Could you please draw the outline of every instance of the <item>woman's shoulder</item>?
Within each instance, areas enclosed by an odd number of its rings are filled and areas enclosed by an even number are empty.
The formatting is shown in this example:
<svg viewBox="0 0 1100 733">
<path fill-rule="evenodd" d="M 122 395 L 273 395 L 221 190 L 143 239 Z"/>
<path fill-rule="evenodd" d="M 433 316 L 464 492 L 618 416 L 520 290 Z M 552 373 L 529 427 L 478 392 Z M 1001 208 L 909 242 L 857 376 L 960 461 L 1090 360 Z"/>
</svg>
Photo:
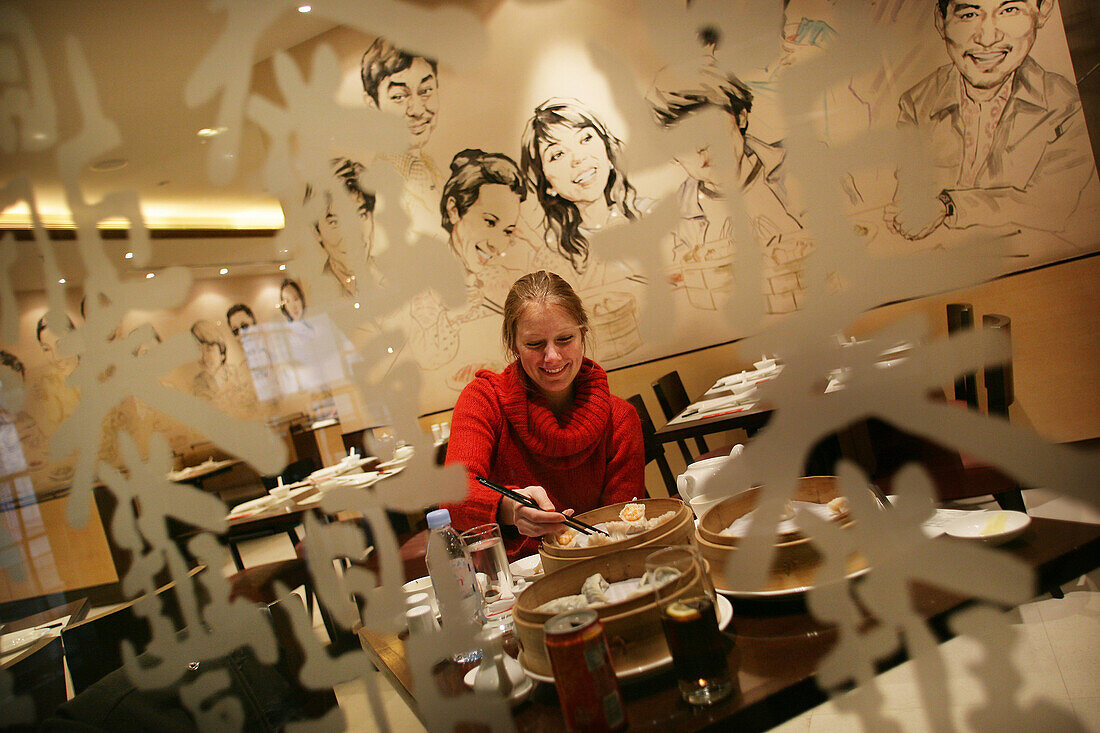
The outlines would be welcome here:
<svg viewBox="0 0 1100 733">
<path fill-rule="evenodd" d="M 456 410 L 462 405 L 475 405 L 487 402 L 499 405 L 503 397 L 514 391 L 510 374 L 510 369 L 506 368 L 503 372 L 498 373 L 488 369 L 480 369 L 476 371 L 473 378 L 463 389 L 456 404 Z"/>
<path fill-rule="evenodd" d="M 620 397 L 614 395 L 610 395 L 611 412 L 613 421 L 617 424 L 627 421 L 638 422 L 640 426 L 640 419 L 636 410 L 628 401 Z"/>
</svg>

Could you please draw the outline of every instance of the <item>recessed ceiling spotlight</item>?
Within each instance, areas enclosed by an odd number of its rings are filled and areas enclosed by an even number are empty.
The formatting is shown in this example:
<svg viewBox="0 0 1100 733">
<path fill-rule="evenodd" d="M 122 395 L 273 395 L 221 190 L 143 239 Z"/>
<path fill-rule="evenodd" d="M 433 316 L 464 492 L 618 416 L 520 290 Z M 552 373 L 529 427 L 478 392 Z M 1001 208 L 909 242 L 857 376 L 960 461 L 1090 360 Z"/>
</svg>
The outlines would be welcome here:
<svg viewBox="0 0 1100 733">
<path fill-rule="evenodd" d="M 309 13 L 312 9 L 311 5 L 306 4 L 300 6 L 297 8 L 298 12 L 303 13 Z"/>
<path fill-rule="evenodd" d="M 97 172 L 107 172 L 121 169 L 128 165 L 128 160 L 124 158 L 106 158 L 95 162 L 90 165 L 90 169 Z"/>
<path fill-rule="evenodd" d="M 155 273 L 151 272 L 150 272 L 145 275 L 146 279 L 151 279 L 155 277 Z"/>
<path fill-rule="evenodd" d="M 226 132 L 228 128 L 224 126 L 219 126 L 217 127 L 209 128 L 209 127 L 200 129 L 196 134 L 202 138 L 210 138 L 215 137 Z"/>
<path fill-rule="evenodd" d="M 353 304 L 355 309 L 360 309 L 360 303 L 357 302 Z"/>
<path fill-rule="evenodd" d="M 134 253 L 131 251 L 129 251 L 125 253 L 124 258 L 127 259 L 131 259 L 134 257 Z"/>
<path fill-rule="evenodd" d="M 286 270 L 286 266 L 285 264 L 281 264 L 278 269 L 280 270 L 278 271 L 284 271 Z"/>
<path fill-rule="evenodd" d="M 228 268 L 224 267 L 223 267 L 219 269 L 219 274 L 224 275 L 228 274 Z"/>
<path fill-rule="evenodd" d="M 394 350 L 393 351 L 393 347 L 388 347 L 386 352 L 392 354 Z"/>
<path fill-rule="evenodd" d="M 58 281 L 59 284 L 64 284 L 67 282 L 66 279 L 67 278 L 60 278 Z"/>
</svg>

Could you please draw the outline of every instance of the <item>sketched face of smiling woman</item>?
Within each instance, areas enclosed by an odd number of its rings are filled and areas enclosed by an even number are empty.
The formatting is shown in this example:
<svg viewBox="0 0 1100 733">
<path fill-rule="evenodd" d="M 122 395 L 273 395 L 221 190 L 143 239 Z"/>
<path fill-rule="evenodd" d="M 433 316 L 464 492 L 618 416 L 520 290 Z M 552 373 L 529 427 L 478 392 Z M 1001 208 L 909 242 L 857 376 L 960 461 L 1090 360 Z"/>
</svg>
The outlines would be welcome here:
<svg viewBox="0 0 1100 733">
<path fill-rule="evenodd" d="M 548 128 L 547 139 L 540 147 L 543 172 L 548 184 L 548 193 L 575 203 L 587 203 L 597 201 L 603 196 L 612 168 L 605 143 L 594 128 L 589 126 L 575 127 L 565 124 L 555 124 Z"/>
<path fill-rule="evenodd" d="M 461 218 L 457 218 L 457 210 L 453 222 L 452 245 L 469 271 L 477 273 L 491 260 L 506 250 L 515 231 L 520 209 L 520 197 L 503 184 L 487 184 L 480 188 L 478 198 Z"/>
</svg>

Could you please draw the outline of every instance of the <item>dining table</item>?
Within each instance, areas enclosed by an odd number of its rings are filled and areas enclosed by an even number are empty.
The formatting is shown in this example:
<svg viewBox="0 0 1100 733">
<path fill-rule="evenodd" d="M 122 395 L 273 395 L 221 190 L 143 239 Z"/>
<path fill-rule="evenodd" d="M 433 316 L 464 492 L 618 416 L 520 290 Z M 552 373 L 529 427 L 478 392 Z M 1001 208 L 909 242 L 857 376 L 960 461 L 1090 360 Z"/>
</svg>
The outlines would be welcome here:
<svg viewBox="0 0 1100 733">
<path fill-rule="evenodd" d="M 630 730 L 695 731 L 713 729 L 745 731 L 768 730 L 828 700 L 828 695 L 816 682 L 818 664 L 837 642 L 837 628 L 819 622 L 807 610 L 804 593 L 771 598 L 732 597 L 733 616 L 723 635 L 729 667 L 737 672 L 734 694 L 710 707 L 693 707 L 682 701 L 673 672 L 667 667 L 620 683 Z M 1036 597 L 1095 569 L 1100 563 L 1100 525 L 1034 517 L 1022 535 L 997 548 L 1027 563 L 1035 572 Z M 371 660 L 422 720 L 405 644 L 406 632 L 385 635 L 365 628 L 359 631 L 360 642 Z M 565 725 L 554 684 L 537 681 L 529 697 L 511 710 L 517 731 L 561 731 Z M 948 620 L 953 613 L 975 601 L 930 585 L 911 583 L 911 607 L 926 620 L 941 642 L 951 637 Z M 461 679 L 469 667 L 446 660 L 433 667 L 434 680 L 445 696 L 472 694 Z M 877 664 L 879 674 L 908 659 L 903 649 Z M 974 542 L 949 536 L 950 542 Z"/>
<path fill-rule="evenodd" d="M 227 516 L 227 529 L 222 537 L 238 570 L 245 569 L 238 545 L 245 541 L 283 534 L 296 546 L 301 539 L 297 529 L 306 513 L 317 509 L 326 486 L 332 481 L 352 479 L 369 474 L 377 474 L 377 479 L 381 480 L 393 475 L 403 469 L 405 461 L 395 460 L 382 463 L 376 456 L 359 457 L 344 466 L 333 466 L 320 469 L 302 481 L 282 487 L 286 492 L 286 496 L 277 496 L 278 488 L 265 496 L 234 508 Z M 254 504 L 256 509 L 248 509 L 246 505 Z"/>
<path fill-rule="evenodd" d="M 172 471 L 167 474 L 167 478 L 172 482 L 189 484 L 205 491 L 205 481 L 225 473 L 244 462 L 238 459 L 229 459 L 215 460 L 211 458 L 205 462 L 183 468 L 177 471 Z"/>
<path fill-rule="evenodd" d="M 746 371 L 721 377 L 702 395 L 668 420 L 666 424 L 655 431 L 654 440 L 665 443 L 703 437 L 711 434 L 741 429 L 750 437 L 769 421 L 775 409 L 767 400 L 759 398 L 757 388 L 762 384 L 775 378 L 783 368 L 777 364 L 769 368 Z"/>
</svg>

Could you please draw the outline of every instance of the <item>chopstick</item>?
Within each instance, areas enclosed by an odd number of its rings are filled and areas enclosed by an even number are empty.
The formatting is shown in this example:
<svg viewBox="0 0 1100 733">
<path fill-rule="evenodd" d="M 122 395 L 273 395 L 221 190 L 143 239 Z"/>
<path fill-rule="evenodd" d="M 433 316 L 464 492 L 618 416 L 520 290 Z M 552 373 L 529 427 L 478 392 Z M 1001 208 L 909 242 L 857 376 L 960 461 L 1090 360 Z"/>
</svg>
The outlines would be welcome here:
<svg viewBox="0 0 1100 733">
<path fill-rule="evenodd" d="M 476 480 L 483 485 L 530 508 L 545 511 L 533 499 L 480 476 L 475 476 Z M 563 522 L 587 535 L 593 532 L 597 532 L 606 536 L 610 536 L 607 532 L 570 517 L 566 517 Z"/>
</svg>

